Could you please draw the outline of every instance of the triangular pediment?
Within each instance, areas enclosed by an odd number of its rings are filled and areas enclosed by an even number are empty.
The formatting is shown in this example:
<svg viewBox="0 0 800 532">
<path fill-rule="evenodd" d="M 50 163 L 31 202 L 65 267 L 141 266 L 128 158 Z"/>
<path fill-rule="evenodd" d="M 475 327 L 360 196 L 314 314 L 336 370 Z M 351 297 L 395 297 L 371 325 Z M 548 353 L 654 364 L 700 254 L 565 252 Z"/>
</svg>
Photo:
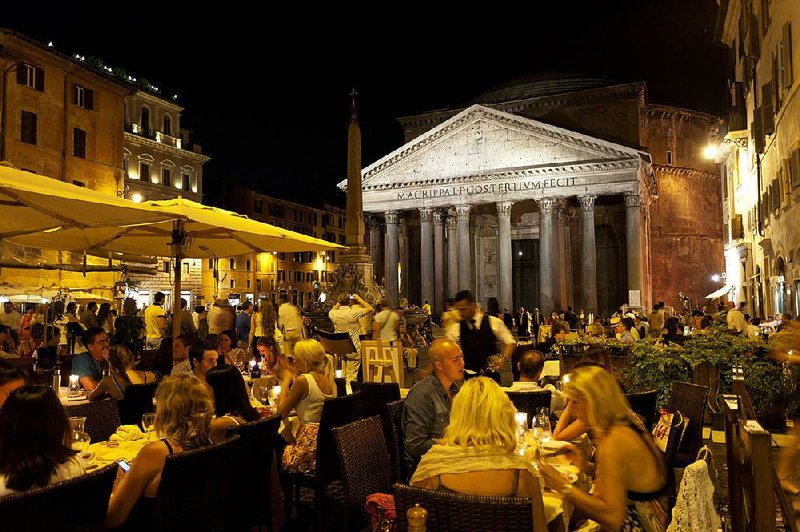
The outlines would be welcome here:
<svg viewBox="0 0 800 532">
<path fill-rule="evenodd" d="M 460 177 L 499 172 L 531 171 L 632 162 L 639 158 L 639 152 L 635 149 L 524 117 L 500 111 L 480 105 L 473 105 L 365 168 L 362 172 L 362 186 L 365 191 L 390 185 L 438 183 Z M 346 189 L 346 180 L 338 186 Z"/>
</svg>

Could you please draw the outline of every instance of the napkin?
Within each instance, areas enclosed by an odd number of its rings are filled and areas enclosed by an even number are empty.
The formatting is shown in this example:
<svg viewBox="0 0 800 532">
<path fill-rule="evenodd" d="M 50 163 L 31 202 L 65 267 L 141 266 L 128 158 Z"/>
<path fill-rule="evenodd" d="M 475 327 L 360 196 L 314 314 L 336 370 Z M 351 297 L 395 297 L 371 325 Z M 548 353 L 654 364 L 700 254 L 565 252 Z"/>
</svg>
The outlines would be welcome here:
<svg viewBox="0 0 800 532">
<path fill-rule="evenodd" d="M 110 436 L 109 440 L 114 441 L 132 441 L 142 439 L 145 437 L 144 433 L 135 425 L 123 425 L 117 428 L 116 433 Z"/>
</svg>

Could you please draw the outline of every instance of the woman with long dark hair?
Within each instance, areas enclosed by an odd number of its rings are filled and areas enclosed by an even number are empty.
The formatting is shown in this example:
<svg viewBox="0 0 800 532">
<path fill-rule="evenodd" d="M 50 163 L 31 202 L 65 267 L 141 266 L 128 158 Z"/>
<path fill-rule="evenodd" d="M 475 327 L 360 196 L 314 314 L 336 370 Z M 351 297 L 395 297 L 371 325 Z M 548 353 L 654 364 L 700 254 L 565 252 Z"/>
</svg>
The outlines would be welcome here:
<svg viewBox="0 0 800 532">
<path fill-rule="evenodd" d="M 215 417 L 211 424 L 211 439 L 215 442 L 224 441 L 228 427 L 260 419 L 259 413 L 250 403 L 244 381 L 240 372 L 236 367 L 229 365 L 212 367 L 206 374 L 206 382 L 213 390 Z"/>
<path fill-rule="evenodd" d="M 114 324 L 115 316 L 111 312 L 111 306 L 109 302 L 105 302 L 100 305 L 97 316 L 97 321 L 100 327 L 102 327 L 109 336 L 109 337 L 113 337 L 115 333 Z"/>
<path fill-rule="evenodd" d="M 84 473 L 84 468 L 71 447 L 71 430 L 65 411 L 54 391 L 49 387 L 25 385 L 11 392 L 0 410 L 0 496 L 43 486 L 78 476 Z"/>
</svg>

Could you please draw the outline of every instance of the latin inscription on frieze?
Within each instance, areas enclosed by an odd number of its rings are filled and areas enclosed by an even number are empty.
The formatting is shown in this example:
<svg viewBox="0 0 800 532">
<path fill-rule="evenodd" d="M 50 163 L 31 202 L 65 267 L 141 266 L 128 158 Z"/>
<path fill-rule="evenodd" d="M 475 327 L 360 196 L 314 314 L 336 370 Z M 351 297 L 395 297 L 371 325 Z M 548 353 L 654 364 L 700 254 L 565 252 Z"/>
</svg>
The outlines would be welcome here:
<svg viewBox="0 0 800 532">
<path fill-rule="evenodd" d="M 411 191 L 401 191 L 397 193 L 397 200 L 414 200 L 434 198 L 461 197 L 466 196 L 500 194 L 557 188 L 572 187 L 576 185 L 576 177 L 565 177 L 561 178 L 548 178 L 509 183 L 493 183 L 453 186 Z"/>
</svg>

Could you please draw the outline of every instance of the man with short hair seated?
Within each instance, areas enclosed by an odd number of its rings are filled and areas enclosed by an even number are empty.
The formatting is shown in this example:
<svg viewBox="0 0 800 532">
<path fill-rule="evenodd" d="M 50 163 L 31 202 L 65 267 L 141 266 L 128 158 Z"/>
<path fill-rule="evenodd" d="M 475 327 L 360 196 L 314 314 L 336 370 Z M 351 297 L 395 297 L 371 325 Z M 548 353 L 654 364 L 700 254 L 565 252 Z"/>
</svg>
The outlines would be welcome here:
<svg viewBox="0 0 800 532">
<path fill-rule="evenodd" d="M 86 347 L 87 351 L 78 355 L 73 359 L 72 366 L 72 373 L 79 376 L 79 381 L 85 390 L 90 391 L 95 389 L 103 377 L 103 371 L 108 365 L 108 359 L 110 343 L 109 337 L 103 329 L 99 327 L 90 327 L 84 334 L 82 341 Z"/>
<path fill-rule="evenodd" d="M 551 396 L 550 413 L 560 416 L 566 405 L 566 400 L 562 393 L 551 384 L 541 387 L 538 382 L 544 367 L 544 357 L 542 353 L 528 346 L 520 346 L 516 349 L 519 351 L 519 361 L 517 365 L 520 373 L 520 377 L 519 381 L 513 382 L 508 391 L 521 392 L 526 392 L 551 391 Z"/>
<path fill-rule="evenodd" d="M 437 339 L 430 345 L 429 352 L 433 373 L 413 386 L 405 399 L 402 417 L 402 425 L 404 437 L 404 454 L 409 476 L 413 473 L 420 459 L 444 434 L 445 429 L 449 424 L 449 418 L 453 398 L 460 388 L 464 375 L 464 356 L 458 344 L 448 339 Z"/>
</svg>

